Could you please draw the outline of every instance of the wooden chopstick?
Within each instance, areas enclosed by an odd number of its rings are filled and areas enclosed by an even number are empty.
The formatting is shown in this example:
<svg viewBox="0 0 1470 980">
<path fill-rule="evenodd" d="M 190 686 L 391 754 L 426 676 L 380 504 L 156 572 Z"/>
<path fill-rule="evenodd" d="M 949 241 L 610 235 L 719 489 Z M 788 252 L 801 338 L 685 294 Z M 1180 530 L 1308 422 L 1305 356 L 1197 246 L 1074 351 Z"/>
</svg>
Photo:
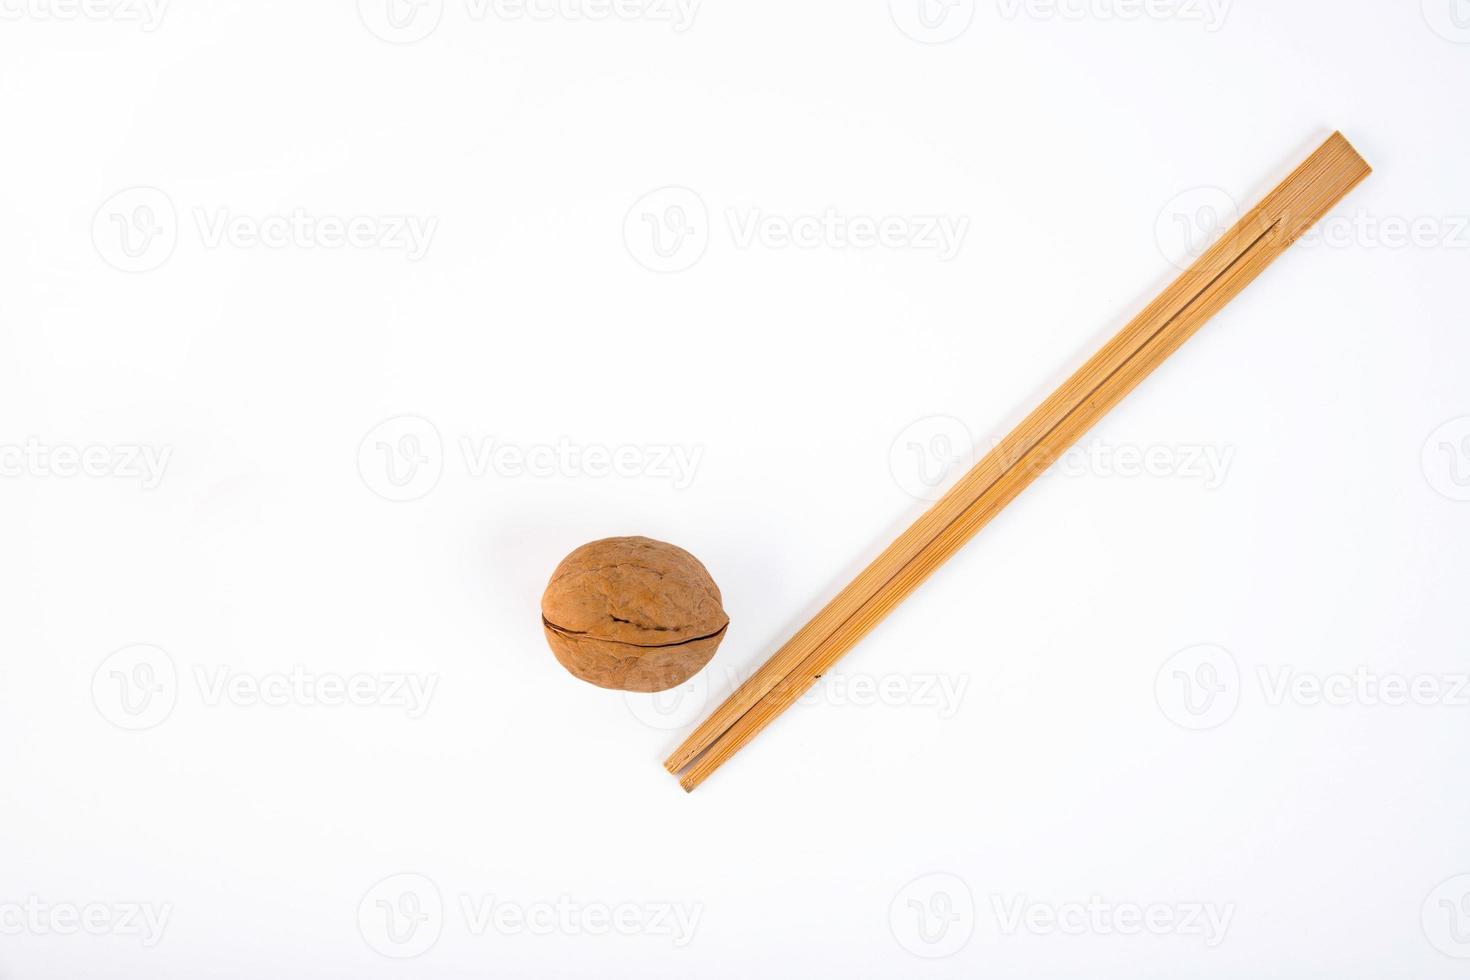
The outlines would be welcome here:
<svg viewBox="0 0 1470 980">
<path fill-rule="evenodd" d="M 1159 364 L 1371 171 L 1340 133 L 1336 133 L 1080 369 L 872 563 L 706 720 L 664 764 L 673 773 L 690 766 L 680 784 L 692 790 L 798 697 L 840 657 Z"/>
</svg>

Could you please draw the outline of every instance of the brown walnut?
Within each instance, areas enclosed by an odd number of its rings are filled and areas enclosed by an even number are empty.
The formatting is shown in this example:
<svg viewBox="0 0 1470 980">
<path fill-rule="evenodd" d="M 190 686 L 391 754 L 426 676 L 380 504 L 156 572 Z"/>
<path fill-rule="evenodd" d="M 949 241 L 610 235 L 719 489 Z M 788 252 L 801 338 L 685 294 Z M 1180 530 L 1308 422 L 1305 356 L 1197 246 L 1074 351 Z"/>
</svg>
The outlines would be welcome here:
<svg viewBox="0 0 1470 980">
<path fill-rule="evenodd" d="M 548 643 L 560 663 L 572 674 L 600 687 L 653 693 L 677 686 L 702 669 L 714 654 L 729 624 L 717 585 L 696 557 L 673 545 L 643 537 L 616 537 L 593 541 L 574 550 L 558 565 L 542 598 L 543 626 Z"/>
</svg>

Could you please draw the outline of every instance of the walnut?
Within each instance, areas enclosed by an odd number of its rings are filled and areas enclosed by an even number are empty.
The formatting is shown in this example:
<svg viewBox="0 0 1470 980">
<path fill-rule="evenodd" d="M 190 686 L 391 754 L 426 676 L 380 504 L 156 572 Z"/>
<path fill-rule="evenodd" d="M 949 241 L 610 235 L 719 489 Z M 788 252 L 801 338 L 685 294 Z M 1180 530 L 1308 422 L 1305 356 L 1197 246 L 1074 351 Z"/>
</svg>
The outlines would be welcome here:
<svg viewBox="0 0 1470 980">
<path fill-rule="evenodd" d="M 680 684 L 706 666 L 723 638 L 728 624 L 719 589 L 703 565 L 693 555 L 673 545 L 643 537 L 614 537 L 591 542 L 574 550 L 558 565 L 542 598 L 543 627 L 551 650 L 570 673 L 597 686 L 641 692 L 662 691 Z"/>
</svg>

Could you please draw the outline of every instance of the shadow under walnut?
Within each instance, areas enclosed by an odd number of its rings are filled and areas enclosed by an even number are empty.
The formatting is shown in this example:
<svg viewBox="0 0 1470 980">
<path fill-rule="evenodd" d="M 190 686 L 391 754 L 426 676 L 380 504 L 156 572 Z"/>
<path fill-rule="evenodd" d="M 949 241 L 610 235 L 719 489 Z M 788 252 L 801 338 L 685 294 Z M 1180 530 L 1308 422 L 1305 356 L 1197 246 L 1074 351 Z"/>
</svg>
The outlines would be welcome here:
<svg viewBox="0 0 1470 980">
<path fill-rule="evenodd" d="M 555 570 L 542 599 L 543 626 L 547 641 L 558 661 L 573 675 L 603 688 L 655 693 L 680 685 L 704 667 L 715 653 L 729 625 L 719 589 L 697 558 L 677 546 L 643 537 L 614 537 L 591 542 L 570 553 Z"/>
</svg>

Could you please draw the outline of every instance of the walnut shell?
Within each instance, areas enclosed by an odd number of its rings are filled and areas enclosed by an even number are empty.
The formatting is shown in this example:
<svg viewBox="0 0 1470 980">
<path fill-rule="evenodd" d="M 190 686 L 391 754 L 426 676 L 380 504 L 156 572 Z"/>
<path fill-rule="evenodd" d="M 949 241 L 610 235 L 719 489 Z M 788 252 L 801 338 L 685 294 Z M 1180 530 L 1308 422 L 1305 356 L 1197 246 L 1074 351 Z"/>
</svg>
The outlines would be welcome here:
<svg viewBox="0 0 1470 980">
<path fill-rule="evenodd" d="M 651 693 L 675 687 L 702 669 L 714 654 L 728 626 L 719 589 L 703 565 L 689 552 L 668 543 L 637 536 L 600 539 L 577 548 L 558 565 L 542 598 L 543 625 L 547 641 L 560 663 L 572 674 L 599 687 Z"/>
</svg>

